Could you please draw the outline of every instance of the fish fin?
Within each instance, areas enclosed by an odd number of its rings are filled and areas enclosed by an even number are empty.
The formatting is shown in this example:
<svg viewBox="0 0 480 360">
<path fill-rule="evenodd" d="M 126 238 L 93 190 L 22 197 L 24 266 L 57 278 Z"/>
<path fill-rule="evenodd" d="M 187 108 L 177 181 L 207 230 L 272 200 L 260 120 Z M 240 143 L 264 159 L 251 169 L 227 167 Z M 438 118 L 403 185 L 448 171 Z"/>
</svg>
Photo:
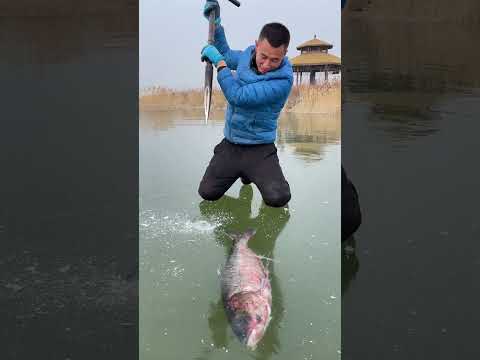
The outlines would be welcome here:
<svg viewBox="0 0 480 360">
<path fill-rule="evenodd" d="M 276 263 L 280 263 L 279 262 L 278 260 L 273 260 L 275 259 L 270 258 L 260 255 L 255 255 L 260 259 L 261 259 Z"/>
<path fill-rule="evenodd" d="M 267 278 L 265 278 L 261 280 L 260 288 L 263 289 L 265 288 L 268 283 L 268 282 Z"/>
</svg>

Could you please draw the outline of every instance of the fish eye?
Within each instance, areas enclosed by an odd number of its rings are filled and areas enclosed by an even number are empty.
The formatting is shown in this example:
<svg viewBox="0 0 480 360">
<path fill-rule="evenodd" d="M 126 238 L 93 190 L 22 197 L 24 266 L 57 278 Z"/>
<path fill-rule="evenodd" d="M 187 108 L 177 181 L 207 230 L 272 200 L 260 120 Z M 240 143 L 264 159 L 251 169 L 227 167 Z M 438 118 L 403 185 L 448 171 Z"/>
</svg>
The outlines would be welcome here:
<svg viewBox="0 0 480 360">
<path fill-rule="evenodd" d="M 256 318 L 257 322 L 261 322 L 262 321 L 262 317 L 260 315 L 256 315 Z"/>
</svg>

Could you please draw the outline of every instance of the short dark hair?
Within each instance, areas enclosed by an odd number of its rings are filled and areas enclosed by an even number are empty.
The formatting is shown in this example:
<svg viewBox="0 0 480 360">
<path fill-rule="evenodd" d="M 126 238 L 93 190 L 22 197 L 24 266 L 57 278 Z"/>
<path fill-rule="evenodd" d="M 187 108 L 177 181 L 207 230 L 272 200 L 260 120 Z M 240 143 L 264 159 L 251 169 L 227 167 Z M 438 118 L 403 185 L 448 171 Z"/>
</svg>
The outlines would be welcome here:
<svg viewBox="0 0 480 360">
<path fill-rule="evenodd" d="M 289 31 L 282 23 L 269 23 L 263 26 L 259 36 L 259 40 L 267 39 L 271 46 L 275 48 L 279 47 L 284 44 L 287 49 L 289 44 L 290 39 L 290 35 Z"/>
</svg>

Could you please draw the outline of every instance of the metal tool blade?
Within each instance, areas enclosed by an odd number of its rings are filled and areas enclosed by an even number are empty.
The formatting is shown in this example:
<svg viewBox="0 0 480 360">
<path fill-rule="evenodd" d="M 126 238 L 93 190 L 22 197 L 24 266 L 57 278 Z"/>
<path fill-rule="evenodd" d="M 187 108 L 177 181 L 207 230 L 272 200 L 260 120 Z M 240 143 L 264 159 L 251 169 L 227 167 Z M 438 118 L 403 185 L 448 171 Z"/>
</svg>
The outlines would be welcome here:
<svg viewBox="0 0 480 360">
<path fill-rule="evenodd" d="M 208 121 L 211 105 L 212 90 L 213 70 L 212 64 L 208 63 L 206 68 L 205 77 L 204 98 L 205 123 L 209 122 Z"/>
<path fill-rule="evenodd" d="M 212 88 L 213 72 L 213 68 L 212 64 L 208 61 L 206 61 L 205 76 L 204 102 L 205 120 L 207 124 L 210 111 L 211 104 Z M 208 44 L 214 44 L 215 20 L 215 12 L 211 11 L 209 15 L 209 25 L 208 40 Z"/>
</svg>

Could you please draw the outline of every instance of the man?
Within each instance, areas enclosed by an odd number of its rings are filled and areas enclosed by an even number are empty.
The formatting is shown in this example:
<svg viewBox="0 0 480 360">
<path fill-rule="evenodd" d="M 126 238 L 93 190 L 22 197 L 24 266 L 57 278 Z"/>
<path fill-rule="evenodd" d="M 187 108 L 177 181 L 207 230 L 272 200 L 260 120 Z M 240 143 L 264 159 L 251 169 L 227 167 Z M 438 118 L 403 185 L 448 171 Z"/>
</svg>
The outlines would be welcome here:
<svg viewBox="0 0 480 360">
<path fill-rule="evenodd" d="M 239 177 L 244 184 L 254 183 L 258 188 L 266 205 L 274 207 L 286 206 L 291 197 L 289 185 L 282 172 L 277 155 L 275 144 L 278 117 L 289 95 L 293 82 L 293 73 L 291 65 L 286 56 L 290 35 L 288 29 L 280 23 L 269 23 L 263 27 L 255 44 L 242 51 L 231 50 L 226 40 L 224 30 L 220 22 L 220 10 L 218 2 L 208 0 L 204 9 L 204 16 L 208 18 L 210 11 L 215 11 L 215 43 L 204 47 L 202 51 L 202 60 L 209 60 L 217 68 L 217 79 L 228 103 L 225 116 L 224 139 L 215 147 L 213 156 L 200 183 L 199 195 L 206 200 L 218 200 Z"/>
</svg>

